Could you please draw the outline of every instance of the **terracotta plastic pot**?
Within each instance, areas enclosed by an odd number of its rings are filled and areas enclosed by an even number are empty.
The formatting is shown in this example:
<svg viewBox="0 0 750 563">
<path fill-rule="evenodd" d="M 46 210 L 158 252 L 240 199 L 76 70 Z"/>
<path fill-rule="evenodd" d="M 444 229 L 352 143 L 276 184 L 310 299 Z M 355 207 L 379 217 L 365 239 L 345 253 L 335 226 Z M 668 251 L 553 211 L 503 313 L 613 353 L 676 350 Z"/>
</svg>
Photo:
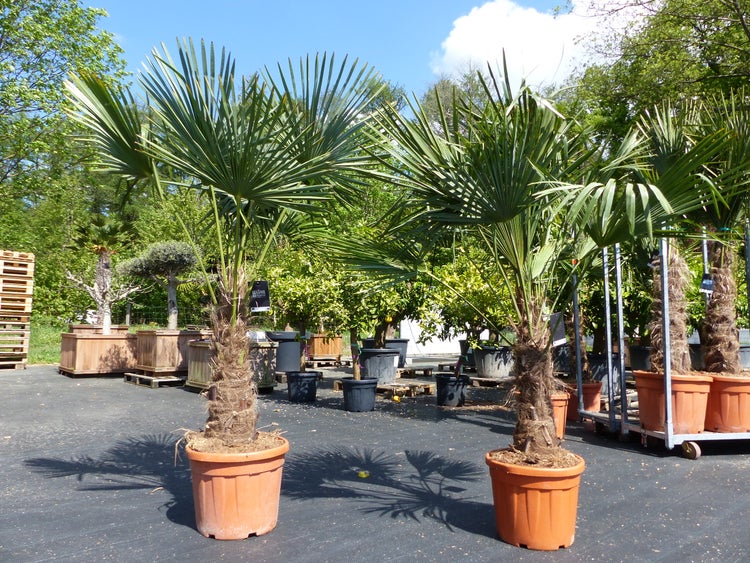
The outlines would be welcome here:
<svg viewBox="0 0 750 563">
<path fill-rule="evenodd" d="M 718 432 L 750 432 L 750 377 L 732 377 L 715 374 L 711 385 L 706 413 L 705 426 L 706 430 Z"/>
<path fill-rule="evenodd" d="M 592 383 L 583 383 L 583 411 L 598 413 L 601 408 L 601 382 L 594 382 Z M 579 421 L 577 385 L 571 385 L 569 392 L 569 399 L 567 411 L 567 420 L 572 421 Z"/>
<path fill-rule="evenodd" d="M 290 449 L 286 438 L 279 437 L 279 446 L 259 452 L 231 454 L 199 452 L 186 447 L 190 463 L 197 529 L 204 536 L 222 540 L 244 539 L 253 534 L 262 535 L 272 530 L 277 524 L 282 472 L 286 452 Z"/>
<path fill-rule="evenodd" d="M 673 374 L 671 378 L 673 429 L 675 434 L 689 434 L 700 433 L 704 429 L 708 399 L 712 377 L 704 375 L 685 375 Z M 645 430 L 664 431 L 666 418 L 665 405 L 664 375 L 660 373 L 635 370 L 634 375 L 638 396 L 640 424 Z"/>
<path fill-rule="evenodd" d="M 551 394 L 550 400 L 552 405 L 554 424 L 555 422 L 556 435 L 558 439 L 563 440 L 564 438 L 566 421 L 569 402 L 569 396 L 567 392 Z"/>
<path fill-rule="evenodd" d="M 485 459 L 490 472 L 497 529 L 500 539 L 512 545 L 538 550 L 555 550 L 569 546 L 574 542 L 580 477 L 586 467 L 583 459 L 575 466 L 563 469 L 515 465 L 494 460 L 489 452 Z"/>
</svg>

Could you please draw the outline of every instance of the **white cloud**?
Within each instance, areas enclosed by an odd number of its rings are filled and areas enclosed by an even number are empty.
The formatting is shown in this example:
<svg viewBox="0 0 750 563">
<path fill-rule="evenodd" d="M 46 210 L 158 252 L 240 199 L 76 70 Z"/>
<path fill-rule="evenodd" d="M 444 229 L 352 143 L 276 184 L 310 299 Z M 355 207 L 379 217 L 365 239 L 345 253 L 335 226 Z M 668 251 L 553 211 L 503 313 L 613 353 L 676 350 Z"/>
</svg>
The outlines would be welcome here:
<svg viewBox="0 0 750 563">
<path fill-rule="evenodd" d="M 582 0 L 574 1 L 571 13 L 556 16 L 522 6 L 510 0 L 493 0 L 471 10 L 469 14 L 461 17 L 454 22 L 452 31 L 442 44 L 440 52 L 433 54 L 431 67 L 435 74 L 453 76 L 466 71 L 469 66 L 476 68 L 486 68 L 488 62 L 495 67 L 501 64 L 504 50 L 511 84 L 516 88 L 523 78 L 532 86 L 560 84 L 583 59 L 585 48 L 577 39 L 596 28 L 596 19 L 586 16 Z"/>
</svg>

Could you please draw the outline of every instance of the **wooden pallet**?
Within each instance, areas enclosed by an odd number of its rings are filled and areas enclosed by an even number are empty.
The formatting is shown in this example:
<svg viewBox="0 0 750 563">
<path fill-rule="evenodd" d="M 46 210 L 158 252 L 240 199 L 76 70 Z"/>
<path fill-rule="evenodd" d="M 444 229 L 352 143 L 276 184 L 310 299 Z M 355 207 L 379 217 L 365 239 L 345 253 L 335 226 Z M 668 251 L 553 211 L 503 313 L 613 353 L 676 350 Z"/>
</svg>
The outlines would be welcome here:
<svg viewBox="0 0 750 563">
<path fill-rule="evenodd" d="M 176 376 L 157 376 L 135 373 L 124 373 L 124 381 L 132 384 L 154 388 L 165 386 L 174 386 L 183 385 L 185 381 L 185 378 Z"/>
<path fill-rule="evenodd" d="M 433 372 L 433 368 L 397 368 L 397 377 L 402 378 L 430 377 L 432 377 Z"/>
<path fill-rule="evenodd" d="M 395 396 L 404 397 L 414 397 L 420 395 L 431 395 L 435 394 L 436 386 L 434 383 L 416 382 L 404 382 L 388 384 L 379 384 L 376 391 L 383 394 L 387 399 Z"/>
<path fill-rule="evenodd" d="M 0 369 L 26 369 L 27 365 L 27 360 L 25 357 L 19 358 L 20 357 L 12 358 L 4 358 L 0 357 Z"/>
<path fill-rule="evenodd" d="M 471 377 L 471 383 L 472 387 L 496 387 L 505 385 L 509 383 L 510 379 L 506 378 L 503 379 L 499 378 L 491 378 Z"/>
<path fill-rule="evenodd" d="M 439 363 L 436 371 L 441 371 L 455 373 L 456 363 L 453 363 Z M 472 373 L 476 372 L 475 367 L 463 365 L 461 367 L 461 373 Z"/>
<path fill-rule="evenodd" d="M 330 367 L 351 366 L 351 360 L 331 359 L 309 359 L 305 362 L 306 367 L 312 368 L 325 367 Z"/>
</svg>

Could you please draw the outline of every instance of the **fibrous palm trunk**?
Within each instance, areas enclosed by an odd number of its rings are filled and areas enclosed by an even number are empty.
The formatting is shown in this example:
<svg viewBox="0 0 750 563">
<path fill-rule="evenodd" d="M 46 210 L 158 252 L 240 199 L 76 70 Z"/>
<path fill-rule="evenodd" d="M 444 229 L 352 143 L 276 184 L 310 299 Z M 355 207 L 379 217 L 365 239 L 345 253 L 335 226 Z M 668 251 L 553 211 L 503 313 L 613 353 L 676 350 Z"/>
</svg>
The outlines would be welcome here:
<svg viewBox="0 0 750 563">
<path fill-rule="evenodd" d="M 225 291 L 220 293 L 221 302 L 212 313 L 212 326 L 214 349 L 213 371 L 209 391 L 208 417 L 204 431 L 204 437 L 221 441 L 225 445 L 231 447 L 246 445 L 256 439 L 257 407 L 257 386 L 253 372 L 259 368 L 253 365 L 250 357 L 246 323 L 243 314 L 232 313 L 232 300 L 236 300 L 237 310 L 241 312 L 247 286 L 243 276 L 235 282 L 239 290 L 237 296 Z"/>
<path fill-rule="evenodd" d="M 689 269 L 685 260 L 675 245 L 669 244 L 668 251 L 667 278 L 668 282 L 669 326 L 670 352 L 670 368 L 676 372 L 683 373 L 690 371 L 691 366 L 687 336 L 688 318 L 686 293 L 689 282 Z M 653 288 L 652 316 L 649 328 L 652 342 L 651 361 L 652 369 L 659 371 L 664 371 L 663 336 L 663 307 L 662 280 L 660 257 L 655 262 Z"/>
<path fill-rule="evenodd" d="M 543 316 L 541 306 L 531 313 L 532 317 L 517 328 L 517 338 L 513 348 L 517 398 L 517 423 L 514 433 L 513 447 L 528 454 L 538 454 L 542 455 L 555 453 L 560 446 L 556 435 L 550 398 L 556 387 L 553 372 L 553 365 L 551 353 L 549 327 Z"/>
<path fill-rule="evenodd" d="M 729 373 L 738 373 L 742 370 L 739 355 L 739 337 L 736 325 L 736 311 L 737 287 L 734 275 L 734 266 L 735 256 L 732 248 L 719 241 L 714 241 L 711 246 L 711 275 L 714 283 L 713 292 L 708 300 L 702 335 L 702 346 L 705 370 L 710 372 Z"/>
</svg>

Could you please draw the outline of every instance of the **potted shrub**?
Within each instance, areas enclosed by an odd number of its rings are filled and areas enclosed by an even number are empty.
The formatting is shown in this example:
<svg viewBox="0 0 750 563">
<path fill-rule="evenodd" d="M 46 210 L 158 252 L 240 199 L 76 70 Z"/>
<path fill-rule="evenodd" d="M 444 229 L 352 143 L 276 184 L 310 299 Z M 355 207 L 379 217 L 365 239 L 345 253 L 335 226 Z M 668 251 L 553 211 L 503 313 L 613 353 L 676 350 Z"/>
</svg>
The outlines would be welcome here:
<svg viewBox="0 0 750 563">
<path fill-rule="evenodd" d="M 193 278 L 179 279 L 182 275 L 195 269 L 199 261 L 191 244 L 179 241 L 166 241 L 151 244 L 143 253 L 119 265 L 118 270 L 121 274 L 153 281 L 159 285 L 166 291 L 168 317 L 166 329 L 144 329 L 136 331 L 137 345 L 137 369 L 156 374 L 180 374 L 188 371 L 189 342 L 209 336 L 207 332 L 198 330 L 178 330 L 178 315 L 177 290 L 180 285 L 199 281 Z"/>
<path fill-rule="evenodd" d="M 155 51 L 139 81 L 148 96 L 148 111 L 141 114 L 127 90 L 111 87 L 95 76 L 83 76 L 68 86 L 78 119 L 88 127 L 104 168 L 130 180 L 150 181 L 157 191 L 164 185 L 163 171 L 173 170 L 181 182 L 186 182 L 207 198 L 210 209 L 208 228 L 217 236 L 217 288 L 210 288 L 213 300 L 211 323 L 215 355 L 208 395 L 208 418 L 204 429 L 186 434 L 186 449 L 191 466 L 197 527 L 201 534 L 219 539 L 239 539 L 268 532 L 276 525 L 282 466 L 290 444 L 279 434 L 258 431 L 257 391 L 248 355 L 247 312 L 248 265 L 261 265 L 270 245 L 284 232 L 320 208 L 314 204 L 330 197 L 332 188 L 345 186 L 352 171 L 362 170 L 369 157 L 358 147 L 369 101 L 381 82 L 370 70 L 343 61 L 339 66 L 326 56 L 300 61 L 299 75 L 293 64 L 279 77 L 253 75 L 235 87 L 234 60 L 225 53 L 216 54 L 212 46 L 202 45 L 198 56 L 191 41 L 180 42 L 178 59 Z"/>
</svg>

